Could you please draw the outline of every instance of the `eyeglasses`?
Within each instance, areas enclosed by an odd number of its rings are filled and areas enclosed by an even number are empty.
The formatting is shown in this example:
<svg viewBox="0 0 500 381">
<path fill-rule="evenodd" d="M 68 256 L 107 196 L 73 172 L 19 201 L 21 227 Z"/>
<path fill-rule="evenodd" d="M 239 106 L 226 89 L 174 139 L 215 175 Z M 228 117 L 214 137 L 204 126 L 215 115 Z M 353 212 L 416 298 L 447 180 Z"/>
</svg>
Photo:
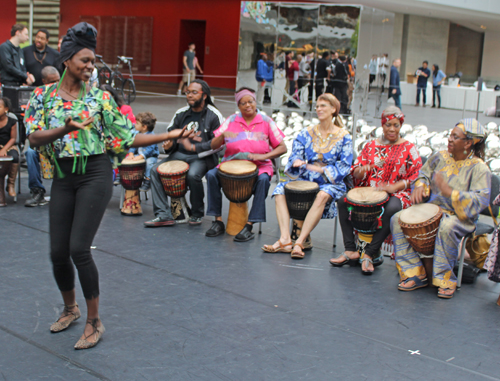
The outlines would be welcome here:
<svg viewBox="0 0 500 381">
<path fill-rule="evenodd" d="M 192 91 L 187 90 L 184 94 L 186 95 L 190 95 L 191 94 L 196 95 L 200 93 L 199 91 Z"/>
<path fill-rule="evenodd" d="M 250 105 L 254 104 L 256 102 L 252 99 L 248 101 L 243 103 L 242 104 L 240 101 L 239 106 L 245 107 L 247 104 Z"/>
<path fill-rule="evenodd" d="M 453 134 L 449 136 L 449 140 L 454 140 L 452 141 L 459 140 L 469 140 L 466 138 L 462 138 L 455 134 Z"/>
</svg>

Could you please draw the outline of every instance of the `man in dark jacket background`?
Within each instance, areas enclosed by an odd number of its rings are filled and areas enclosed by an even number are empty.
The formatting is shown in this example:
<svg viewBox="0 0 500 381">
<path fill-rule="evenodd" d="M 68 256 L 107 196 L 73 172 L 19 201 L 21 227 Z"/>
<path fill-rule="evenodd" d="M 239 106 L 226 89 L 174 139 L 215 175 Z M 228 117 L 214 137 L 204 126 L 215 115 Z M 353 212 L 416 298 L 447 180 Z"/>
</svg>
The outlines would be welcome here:
<svg viewBox="0 0 500 381">
<path fill-rule="evenodd" d="M 224 119 L 222 115 L 212 102 L 210 89 L 207 83 L 201 80 L 195 79 L 190 84 L 186 92 L 187 106 L 178 109 L 167 129 L 169 131 L 187 126 L 197 132 L 197 136 L 193 139 L 180 139 L 174 142 L 170 141 L 164 143 L 163 148 L 170 156 L 156 165 L 151 169 L 151 189 L 155 218 L 143 224 L 147 227 L 171 226 L 175 224 L 167 197 L 157 170 L 160 165 L 171 160 L 180 160 L 189 164 L 189 170 L 187 174 L 186 181 L 190 191 L 190 199 L 192 214 L 189 221 L 189 225 L 199 225 L 204 214 L 204 190 L 202 179 L 207 171 L 215 167 L 218 163 L 217 153 L 210 153 L 206 156 L 200 158 L 200 154 L 211 150 L 210 143 L 214 137 L 213 132 L 223 123 Z"/>
<path fill-rule="evenodd" d="M 25 61 L 25 66 L 28 72 L 34 75 L 35 80 L 33 84 L 35 86 L 43 86 L 42 77 L 42 71 L 44 67 L 49 66 L 57 67 L 59 66 L 57 61 L 59 57 L 59 52 L 48 46 L 50 35 L 47 29 L 39 29 L 35 36 L 35 40 L 33 44 L 22 49 L 23 50 Z"/>
<path fill-rule="evenodd" d="M 29 40 L 28 28 L 23 24 L 14 24 L 11 30 L 11 38 L 4 43 L 0 45 L 0 80 L 3 86 L 20 86 L 24 84 L 31 85 L 35 79 L 26 69 L 23 51 L 20 49 L 19 45 L 24 43 Z"/>
</svg>

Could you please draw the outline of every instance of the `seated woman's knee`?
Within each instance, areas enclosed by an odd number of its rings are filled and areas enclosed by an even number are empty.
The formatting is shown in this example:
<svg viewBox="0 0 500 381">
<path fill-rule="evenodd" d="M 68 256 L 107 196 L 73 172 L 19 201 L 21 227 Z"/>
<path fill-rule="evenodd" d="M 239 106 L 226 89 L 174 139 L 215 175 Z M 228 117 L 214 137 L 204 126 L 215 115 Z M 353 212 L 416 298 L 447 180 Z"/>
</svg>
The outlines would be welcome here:
<svg viewBox="0 0 500 381">
<path fill-rule="evenodd" d="M 326 205 L 332 198 L 328 193 L 321 191 L 319 191 L 316 197 L 316 201 L 323 205 Z"/>
</svg>

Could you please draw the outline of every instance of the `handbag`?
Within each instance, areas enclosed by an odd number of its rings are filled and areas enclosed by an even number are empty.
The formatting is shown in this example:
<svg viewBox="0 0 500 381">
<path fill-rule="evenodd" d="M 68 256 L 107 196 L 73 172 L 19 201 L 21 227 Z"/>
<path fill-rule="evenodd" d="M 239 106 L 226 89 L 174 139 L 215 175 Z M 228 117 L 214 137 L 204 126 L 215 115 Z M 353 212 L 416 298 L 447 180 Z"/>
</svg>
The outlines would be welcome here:
<svg viewBox="0 0 500 381">
<path fill-rule="evenodd" d="M 471 239 L 467 240 L 466 249 L 469 254 L 471 259 L 476 267 L 480 269 L 483 269 L 485 261 L 487 257 L 490 250 L 491 243 L 486 234 L 482 234 L 480 235 L 474 235 Z M 496 227 L 497 225 L 497 221 L 491 209 L 491 206 L 489 206 L 489 210 L 492 217 Z"/>
</svg>

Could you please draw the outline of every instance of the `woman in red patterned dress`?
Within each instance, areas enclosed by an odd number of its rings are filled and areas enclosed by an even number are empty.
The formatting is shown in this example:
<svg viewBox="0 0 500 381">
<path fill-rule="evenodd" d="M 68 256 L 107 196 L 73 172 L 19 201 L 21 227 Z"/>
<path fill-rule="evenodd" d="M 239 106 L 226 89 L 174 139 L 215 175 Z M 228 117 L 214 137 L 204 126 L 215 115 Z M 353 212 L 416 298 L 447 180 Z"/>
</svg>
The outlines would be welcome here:
<svg viewBox="0 0 500 381">
<path fill-rule="evenodd" d="M 375 187 L 388 192 L 390 196 L 389 200 L 384 206 L 384 213 L 382 217 L 382 226 L 373 236 L 372 240 L 364 249 L 361 261 L 363 274 L 370 275 L 374 270 L 374 266 L 382 263 L 383 259 L 379 257 L 379 251 L 382 244 L 390 233 L 390 218 L 397 212 L 410 206 L 411 183 L 417 178 L 419 171 L 422 166 L 422 161 L 416 148 L 413 144 L 400 136 L 399 132 L 404 120 L 404 116 L 401 110 L 394 106 L 389 106 L 382 114 L 383 136 L 367 143 L 351 168 L 351 174 L 353 178 L 355 187 Z M 339 218 L 343 236 L 345 252 L 338 257 L 330 260 L 331 265 L 339 267 L 349 263 L 358 262 L 360 255 L 356 248 L 353 230 L 344 197 L 338 201 Z"/>
</svg>

